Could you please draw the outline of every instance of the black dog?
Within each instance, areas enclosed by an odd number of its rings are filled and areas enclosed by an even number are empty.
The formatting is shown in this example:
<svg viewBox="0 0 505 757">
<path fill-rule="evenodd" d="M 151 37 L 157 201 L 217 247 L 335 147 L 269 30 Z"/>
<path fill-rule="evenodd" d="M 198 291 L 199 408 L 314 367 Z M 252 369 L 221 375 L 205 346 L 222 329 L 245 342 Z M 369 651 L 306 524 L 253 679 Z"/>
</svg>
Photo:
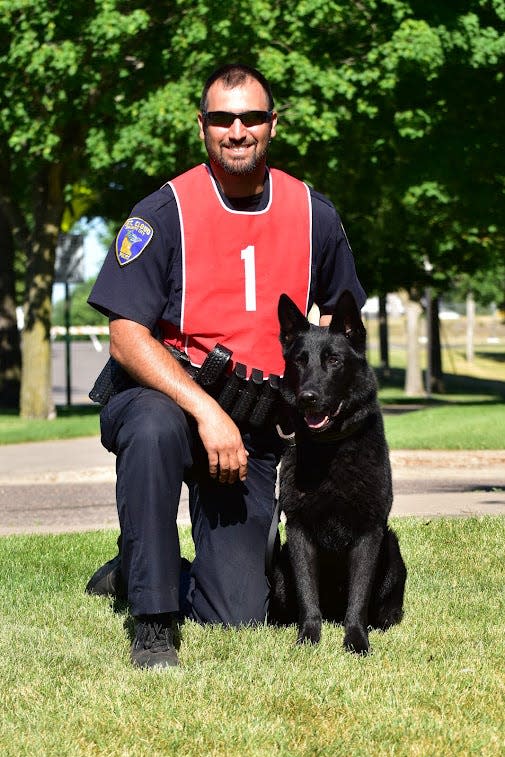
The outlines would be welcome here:
<svg viewBox="0 0 505 757">
<path fill-rule="evenodd" d="M 282 548 L 274 569 L 269 616 L 274 623 L 298 622 L 298 643 L 320 641 L 322 618 L 345 623 L 345 649 L 363 654 L 369 651 L 368 626 L 384 629 L 401 620 L 406 571 L 396 535 L 388 528 L 387 521 L 392 503 L 391 469 L 374 375 L 366 360 L 366 332 L 352 293 L 344 292 L 338 302 L 329 328 L 321 328 L 310 324 L 289 297 L 281 295 L 278 309 L 285 366 L 282 394 L 293 415 L 296 443 L 287 450 L 282 462 L 280 477 L 280 503 L 286 517 L 287 543 Z"/>
</svg>

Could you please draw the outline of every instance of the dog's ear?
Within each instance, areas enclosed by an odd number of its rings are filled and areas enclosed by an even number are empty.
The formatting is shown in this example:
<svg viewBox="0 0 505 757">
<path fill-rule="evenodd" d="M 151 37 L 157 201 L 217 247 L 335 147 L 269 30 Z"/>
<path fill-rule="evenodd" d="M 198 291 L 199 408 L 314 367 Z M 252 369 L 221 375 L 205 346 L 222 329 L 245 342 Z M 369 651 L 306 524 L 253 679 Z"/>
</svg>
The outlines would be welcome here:
<svg viewBox="0 0 505 757">
<path fill-rule="evenodd" d="M 284 293 L 280 295 L 278 306 L 278 315 L 280 326 L 280 341 L 283 346 L 289 345 L 299 333 L 309 330 L 310 326 L 308 321 L 293 301 Z"/>
<path fill-rule="evenodd" d="M 353 295 L 350 291 L 346 290 L 340 296 L 335 308 L 329 328 L 331 332 L 344 334 L 349 340 L 355 349 L 360 351 L 364 351 L 366 344 L 366 330 L 363 324 L 360 313 Z"/>
</svg>

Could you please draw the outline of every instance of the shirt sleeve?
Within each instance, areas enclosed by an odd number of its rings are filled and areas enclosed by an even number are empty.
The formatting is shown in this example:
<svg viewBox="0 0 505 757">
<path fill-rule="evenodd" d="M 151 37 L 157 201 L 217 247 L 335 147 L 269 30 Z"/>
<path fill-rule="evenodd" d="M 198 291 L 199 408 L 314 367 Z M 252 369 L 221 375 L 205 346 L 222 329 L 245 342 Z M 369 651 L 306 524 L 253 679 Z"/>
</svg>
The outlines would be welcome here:
<svg viewBox="0 0 505 757">
<path fill-rule="evenodd" d="M 345 289 L 351 291 L 359 308 L 362 308 L 366 300 L 366 295 L 360 283 L 357 275 L 354 257 L 340 217 L 331 202 L 324 196 L 312 191 L 313 221 L 313 261 L 315 285 L 313 295 L 313 299 L 320 311 L 321 315 L 332 314 L 339 297 Z"/>
<path fill-rule="evenodd" d="M 180 244 L 180 235 L 175 202 L 165 203 L 143 201 L 133 208 L 131 215 L 123 225 L 110 248 L 88 299 L 88 304 L 108 316 L 114 314 L 145 326 L 152 331 L 166 309 L 172 293 L 171 269 Z M 121 247 L 128 230 L 132 226 L 140 227 L 140 233 L 133 232 L 131 246 Z M 152 233 L 148 239 L 146 230 L 152 229 Z M 127 249 L 126 256 L 121 249 Z"/>
</svg>

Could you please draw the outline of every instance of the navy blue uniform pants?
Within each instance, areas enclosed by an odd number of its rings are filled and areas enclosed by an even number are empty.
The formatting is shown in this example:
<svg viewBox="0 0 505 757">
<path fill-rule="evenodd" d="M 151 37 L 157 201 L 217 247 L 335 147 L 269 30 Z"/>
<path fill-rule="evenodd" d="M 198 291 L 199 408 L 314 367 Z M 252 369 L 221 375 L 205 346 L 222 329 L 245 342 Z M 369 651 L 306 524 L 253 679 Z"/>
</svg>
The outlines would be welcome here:
<svg viewBox="0 0 505 757">
<path fill-rule="evenodd" d="M 265 573 L 265 550 L 275 502 L 276 468 L 281 447 L 274 432 L 244 435 L 244 443 L 249 452 L 247 480 L 233 484 L 220 484 L 208 476 L 208 462 L 194 424 L 174 401 L 158 391 L 134 386 L 111 398 L 101 413 L 102 444 L 116 455 L 117 486 L 116 491 L 118 512 L 122 536 L 121 569 L 128 588 L 128 599 L 133 616 L 183 610 L 188 617 L 200 622 L 221 623 L 234 626 L 262 622 L 266 615 L 268 599 L 268 582 Z M 190 584 L 186 596 L 180 599 L 180 549 L 176 519 L 183 480 L 188 484 L 195 557 L 191 567 Z"/>
</svg>

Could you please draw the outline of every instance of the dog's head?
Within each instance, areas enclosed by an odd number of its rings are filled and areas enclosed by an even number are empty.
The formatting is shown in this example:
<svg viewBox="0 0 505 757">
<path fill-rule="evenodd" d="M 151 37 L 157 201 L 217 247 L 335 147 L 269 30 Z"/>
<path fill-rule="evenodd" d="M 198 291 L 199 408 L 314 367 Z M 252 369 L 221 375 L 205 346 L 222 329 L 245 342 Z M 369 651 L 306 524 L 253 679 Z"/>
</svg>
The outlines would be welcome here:
<svg viewBox="0 0 505 757">
<path fill-rule="evenodd" d="M 291 407 L 296 407 L 310 431 L 319 433 L 350 416 L 374 384 L 366 360 L 366 331 L 352 292 L 344 291 L 340 297 L 335 307 L 329 327 L 324 328 L 312 325 L 288 296 L 283 293 L 280 297 L 278 307 L 280 327 L 280 337 L 285 363 L 285 371 L 281 390 L 285 400 Z"/>
</svg>

